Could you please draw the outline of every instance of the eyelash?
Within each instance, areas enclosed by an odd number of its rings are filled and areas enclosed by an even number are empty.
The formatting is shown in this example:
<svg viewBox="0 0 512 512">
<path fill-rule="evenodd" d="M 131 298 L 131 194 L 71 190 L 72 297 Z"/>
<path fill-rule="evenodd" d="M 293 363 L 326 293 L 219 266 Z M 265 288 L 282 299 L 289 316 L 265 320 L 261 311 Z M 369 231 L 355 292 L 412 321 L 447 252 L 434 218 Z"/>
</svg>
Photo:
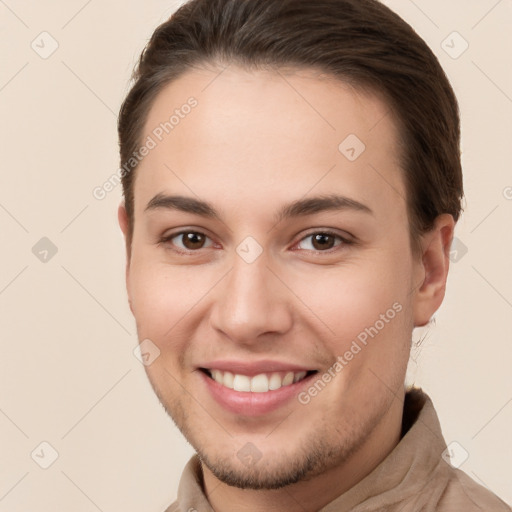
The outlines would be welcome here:
<svg viewBox="0 0 512 512">
<path fill-rule="evenodd" d="M 350 240 L 336 233 L 327 229 L 328 230 L 318 230 L 309 233 L 299 240 L 296 245 L 306 239 L 318 234 L 326 235 L 334 237 L 340 240 L 342 242 L 327 250 L 304 249 L 304 250 L 320 254 L 324 253 L 331 254 L 334 252 L 341 250 L 346 246 L 354 245 L 356 241 Z M 168 244 L 172 239 L 185 234 L 192 233 L 201 235 L 209 239 L 209 237 L 204 232 L 193 230 L 184 230 L 164 236 L 159 239 L 158 245 L 164 244 Z M 199 252 L 202 248 L 194 250 L 187 250 L 179 248 L 177 249 L 173 248 L 174 251 L 181 254 L 191 254 Z"/>
</svg>

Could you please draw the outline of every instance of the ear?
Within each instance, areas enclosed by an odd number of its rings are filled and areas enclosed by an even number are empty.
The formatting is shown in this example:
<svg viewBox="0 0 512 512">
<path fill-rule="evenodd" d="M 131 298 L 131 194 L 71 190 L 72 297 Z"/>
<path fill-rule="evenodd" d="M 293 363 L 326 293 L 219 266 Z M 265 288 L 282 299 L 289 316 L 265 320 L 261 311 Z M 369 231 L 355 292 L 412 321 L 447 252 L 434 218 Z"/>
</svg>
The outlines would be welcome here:
<svg viewBox="0 0 512 512">
<path fill-rule="evenodd" d="M 128 231 L 128 218 L 125 205 L 125 200 L 123 199 L 120 203 L 118 209 L 118 221 L 122 232 L 125 237 L 125 239 Z"/>
<path fill-rule="evenodd" d="M 449 267 L 449 261 L 450 247 L 453 239 L 455 223 L 451 214 L 442 214 L 437 217 L 433 228 L 421 237 L 422 257 L 417 263 L 415 274 L 414 307 L 414 327 L 425 326 L 440 306 L 444 298 Z"/>
<path fill-rule="evenodd" d="M 128 242 L 129 226 L 129 222 L 124 200 L 122 200 L 118 208 L 118 220 L 120 228 L 124 236 L 125 243 L 127 254 L 127 263 L 129 260 L 130 252 Z"/>
<path fill-rule="evenodd" d="M 122 200 L 118 208 L 118 220 L 120 228 L 124 236 L 126 251 L 126 259 L 125 276 L 126 286 L 128 294 L 128 299 L 131 310 L 133 314 L 133 309 L 130 295 L 129 276 L 130 262 L 131 250 L 129 238 L 129 222 L 128 217 L 125 206 L 124 200 Z"/>
</svg>

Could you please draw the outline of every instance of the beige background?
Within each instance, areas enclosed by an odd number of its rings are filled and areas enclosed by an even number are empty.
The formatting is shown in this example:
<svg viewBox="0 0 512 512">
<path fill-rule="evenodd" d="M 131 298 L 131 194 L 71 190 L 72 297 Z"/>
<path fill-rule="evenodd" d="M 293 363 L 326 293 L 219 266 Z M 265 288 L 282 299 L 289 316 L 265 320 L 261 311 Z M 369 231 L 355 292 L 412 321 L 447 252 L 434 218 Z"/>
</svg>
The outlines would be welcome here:
<svg viewBox="0 0 512 512">
<path fill-rule="evenodd" d="M 0 511 L 162 511 L 174 499 L 181 471 L 192 452 L 154 397 L 141 365 L 132 352 L 137 343 L 134 324 L 125 297 L 123 244 L 116 217 L 120 186 L 99 202 L 91 193 L 118 169 L 116 117 L 134 61 L 156 25 L 166 19 L 179 4 L 170 0 L 135 1 L 63 0 L 33 2 L 0 0 L 1 63 L 0 70 L 1 143 L 0 226 L 1 239 L 0 294 L 1 349 L 0 368 Z M 450 78 L 460 101 L 463 125 L 463 153 L 467 206 L 455 233 L 467 250 L 451 268 L 447 296 L 420 349 L 413 352 L 410 377 L 426 389 L 436 403 L 447 442 L 457 441 L 470 455 L 460 468 L 512 503 L 511 465 L 512 457 L 512 270 L 512 181 L 510 151 L 512 136 L 512 78 L 510 62 L 512 7 L 511 0 L 387 0 L 388 4 L 406 19 L 433 48 Z M 469 43 L 469 48 L 455 60 L 440 45 L 455 30 Z M 48 237 L 59 251 L 42 263 L 31 250 L 42 237 Z M 40 51 L 52 49 L 50 36 L 38 36 L 46 30 L 60 46 L 45 60 L 30 47 L 33 40 Z M 39 466 L 52 460 L 46 441 L 58 452 L 58 459 L 46 470 Z M 461 49 L 462 40 L 450 37 L 451 53 Z"/>
</svg>

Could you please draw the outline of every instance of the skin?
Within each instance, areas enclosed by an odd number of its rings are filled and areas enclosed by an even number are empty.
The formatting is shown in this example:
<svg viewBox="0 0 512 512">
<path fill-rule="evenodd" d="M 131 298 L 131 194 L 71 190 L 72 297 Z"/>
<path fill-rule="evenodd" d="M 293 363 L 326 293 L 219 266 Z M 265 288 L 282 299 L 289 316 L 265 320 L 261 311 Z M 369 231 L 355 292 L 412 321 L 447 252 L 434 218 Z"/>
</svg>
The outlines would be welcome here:
<svg viewBox="0 0 512 512">
<path fill-rule="evenodd" d="M 443 301 L 449 264 L 448 253 L 454 230 L 454 219 L 448 214 L 439 215 L 433 229 L 421 238 L 422 254 L 415 258 L 411 252 L 403 176 L 399 164 L 397 129 L 385 101 L 310 70 L 247 71 L 232 65 L 225 69 L 194 69 L 166 87 L 155 100 L 144 128 L 143 139 L 192 95 L 199 103 L 142 161 L 136 171 L 134 229 L 131 247 L 127 246 L 127 290 L 140 341 L 149 338 L 162 352 L 146 369 L 150 382 L 166 410 L 201 457 L 206 495 L 216 512 L 266 511 L 318 510 L 361 480 L 395 447 L 400 438 L 405 377 L 413 327 L 425 325 Z M 271 413 L 253 417 L 236 415 L 219 406 L 209 393 L 197 365 L 223 357 L 250 361 L 272 359 L 306 366 L 324 373 L 367 326 L 371 326 L 396 302 L 403 308 L 306 406 L 294 399 Z M 367 205 L 373 213 L 350 209 L 320 212 L 275 222 L 274 215 L 283 205 L 295 200 L 335 192 Z M 158 193 L 182 195 L 210 202 L 220 214 L 220 220 L 166 208 L 144 211 L 149 201 Z M 352 163 L 337 148 L 349 134 L 355 134 L 367 147 Z M 253 263 L 246 263 L 235 250 L 248 235 L 254 238 L 264 251 Z M 246 465 L 236 455 L 250 441 L 262 456 L 256 464 Z M 184 230 L 205 234 L 204 243 L 190 244 L 180 235 L 159 244 L 161 237 Z M 336 235 L 319 246 L 310 235 L 327 230 L 354 242 L 346 245 Z M 128 221 L 123 204 L 118 213 L 121 230 L 127 235 Z"/>
</svg>

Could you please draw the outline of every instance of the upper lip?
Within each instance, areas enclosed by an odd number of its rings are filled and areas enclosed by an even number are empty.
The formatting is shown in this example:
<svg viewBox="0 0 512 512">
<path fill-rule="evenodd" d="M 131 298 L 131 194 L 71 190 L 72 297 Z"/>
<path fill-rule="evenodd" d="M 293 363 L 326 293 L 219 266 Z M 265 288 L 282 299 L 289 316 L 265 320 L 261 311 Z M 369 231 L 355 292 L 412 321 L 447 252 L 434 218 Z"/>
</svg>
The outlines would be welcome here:
<svg viewBox="0 0 512 512">
<path fill-rule="evenodd" d="M 218 360 L 216 361 L 208 362 L 200 365 L 199 368 L 211 370 L 215 370 L 228 371 L 234 374 L 253 376 L 264 373 L 281 372 L 291 372 L 312 371 L 313 369 L 304 365 L 294 364 L 287 362 L 269 360 L 251 361 L 253 362 L 238 360 Z"/>
</svg>

